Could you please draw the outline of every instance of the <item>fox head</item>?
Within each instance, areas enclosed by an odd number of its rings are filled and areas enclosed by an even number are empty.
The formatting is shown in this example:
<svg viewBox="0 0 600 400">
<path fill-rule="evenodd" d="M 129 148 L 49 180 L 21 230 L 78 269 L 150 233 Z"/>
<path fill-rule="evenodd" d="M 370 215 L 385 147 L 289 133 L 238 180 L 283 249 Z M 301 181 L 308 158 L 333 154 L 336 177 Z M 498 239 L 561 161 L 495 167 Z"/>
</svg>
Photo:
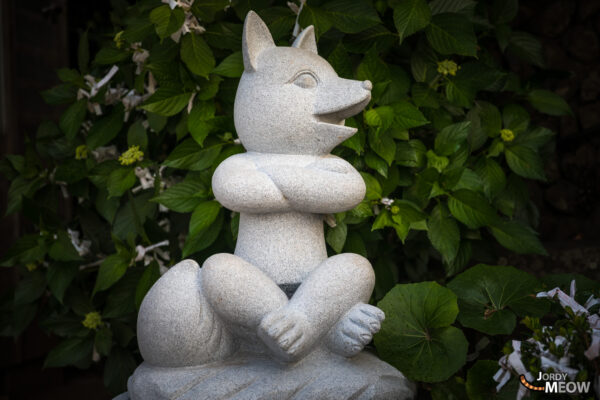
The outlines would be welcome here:
<svg viewBox="0 0 600 400">
<path fill-rule="evenodd" d="M 267 153 L 320 155 L 328 154 L 335 146 L 356 133 L 356 129 L 344 126 L 345 119 L 358 113 L 370 102 L 372 85 L 370 81 L 357 81 L 340 78 L 328 62 L 318 55 L 313 25 L 305 28 L 298 36 L 291 47 L 276 47 L 267 27 L 257 14 L 250 10 L 245 20 L 242 40 L 244 69 L 237 91 L 234 109 L 235 127 L 242 143 L 248 151 Z"/>
</svg>

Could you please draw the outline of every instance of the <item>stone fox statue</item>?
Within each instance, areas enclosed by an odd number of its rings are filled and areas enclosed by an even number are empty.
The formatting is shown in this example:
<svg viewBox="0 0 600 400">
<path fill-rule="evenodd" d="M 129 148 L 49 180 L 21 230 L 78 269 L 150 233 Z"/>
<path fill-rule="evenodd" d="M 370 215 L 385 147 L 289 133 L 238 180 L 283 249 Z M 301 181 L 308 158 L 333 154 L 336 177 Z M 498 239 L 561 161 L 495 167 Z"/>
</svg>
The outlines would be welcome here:
<svg viewBox="0 0 600 400">
<path fill-rule="evenodd" d="M 299 360 L 316 348 L 325 349 L 346 357 L 352 357 L 361 351 L 379 329 L 385 314 L 367 303 L 374 287 L 374 273 L 368 260 L 356 254 L 342 254 L 327 258 L 323 229 L 323 215 L 351 209 L 364 199 L 365 185 L 360 174 L 347 162 L 328 153 L 337 145 L 354 134 L 356 129 L 344 126 L 345 119 L 360 112 L 370 101 L 371 82 L 341 79 L 326 60 L 318 55 L 313 26 L 304 29 L 291 47 L 276 47 L 267 27 L 255 12 L 250 12 L 245 21 L 243 35 L 243 57 L 245 69 L 237 91 L 234 114 L 236 130 L 247 153 L 234 155 L 222 162 L 214 173 L 212 184 L 216 199 L 226 208 L 240 213 L 239 233 L 234 254 L 216 254 L 205 261 L 201 269 L 194 261 L 186 260 L 173 267 L 150 290 L 142 303 L 138 320 L 138 338 L 141 354 L 147 363 L 163 367 L 195 366 L 226 359 L 239 350 L 260 352 L 285 363 Z"/>
</svg>

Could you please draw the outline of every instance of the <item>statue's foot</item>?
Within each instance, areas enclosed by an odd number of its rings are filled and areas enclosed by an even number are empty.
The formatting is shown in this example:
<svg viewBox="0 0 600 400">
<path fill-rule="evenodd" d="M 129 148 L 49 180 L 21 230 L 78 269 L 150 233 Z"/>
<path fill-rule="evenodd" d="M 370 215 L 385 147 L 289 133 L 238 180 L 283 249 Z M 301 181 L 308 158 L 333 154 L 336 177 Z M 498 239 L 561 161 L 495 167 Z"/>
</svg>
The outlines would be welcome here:
<svg viewBox="0 0 600 400">
<path fill-rule="evenodd" d="M 310 327 L 304 314 L 296 310 L 291 310 L 287 307 L 283 307 L 268 314 L 264 317 L 259 325 L 257 333 L 260 338 L 277 357 L 286 361 L 293 361 L 301 357 L 312 343 L 312 339 L 310 333 Z"/>
<path fill-rule="evenodd" d="M 327 345 L 330 350 L 345 357 L 351 357 L 359 353 L 372 339 L 373 335 L 379 331 L 385 315 L 381 310 L 368 304 L 360 303 L 350 309 L 338 322 L 330 331 L 327 336 Z"/>
</svg>

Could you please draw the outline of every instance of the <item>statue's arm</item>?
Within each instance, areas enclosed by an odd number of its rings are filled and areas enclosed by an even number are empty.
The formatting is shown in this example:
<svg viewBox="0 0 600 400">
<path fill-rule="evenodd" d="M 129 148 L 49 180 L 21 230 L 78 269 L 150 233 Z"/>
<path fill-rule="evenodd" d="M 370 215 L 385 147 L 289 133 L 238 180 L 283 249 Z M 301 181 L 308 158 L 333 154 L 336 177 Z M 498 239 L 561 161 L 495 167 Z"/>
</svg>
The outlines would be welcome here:
<svg viewBox="0 0 600 400">
<path fill-rule="evenodd" d="M 243 154 L 239 154 L 224 160 L 217 168 L 212 179 L 212 190 L 217 200 L 225 207 L 231 210 L 239 212 L 257 213 L 291 211 L 291 206 L 278 187 L 267 174 L 258 170 L 254 162 Z"/>
<path fill-rule="evenodd" d="M 279 166 L 271 165 L 259 169 L 266 173 L 278 188 L 294 210 L 305 212 L 326 214 L 350 210 L 363 200 L 366 189 L 365 184 L 360 174 L 348 163 L 343 159 L 333 156 L 327 156 L 305 167 L 300 167 L 283 165 Z"/>
</svg>

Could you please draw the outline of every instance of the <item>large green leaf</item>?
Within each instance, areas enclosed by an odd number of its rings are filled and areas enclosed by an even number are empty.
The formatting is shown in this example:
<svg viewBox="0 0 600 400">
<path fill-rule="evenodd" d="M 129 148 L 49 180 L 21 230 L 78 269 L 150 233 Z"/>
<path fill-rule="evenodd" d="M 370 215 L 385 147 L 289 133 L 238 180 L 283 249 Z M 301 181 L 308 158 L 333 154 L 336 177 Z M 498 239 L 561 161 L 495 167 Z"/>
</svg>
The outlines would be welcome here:
<svg viewBox="0 0 600 400">
<path fill-rule="evenodd" d="M 172 11 L 168 5 L 161 5 L 150 12 L 150 20 L 155 26 L 157 35 L 162 39 L 166 38 L 177 31 L 182 25 L 185 19 L 185 14 L 182 8 L 176 7 Z"/>
<path fill-rule="evenodd" d="M 74 103 L 64 112 L 60 118 L 59 126 L 64 133 L 67 138 L 71 140 L 76 136 L 85 117 L 87 110 L 87 101 L 85 98 Z"/>
<path fill-rule="evenodd" d="M 212 51 L 201 36 L 194 33 L 186 34 L 181 41 L 181 59 L 194 74 L 205 77 L 212 71 L 215 66 L 215 60 Z"/>
<path fill-rule="evenodd" d="M 69 236 L 66 231 L 60 230 L 55 234 L 57 235 L 56 239 L 50 248 L 49 252 L 49 256 L 53 259 L 59 261 L 81 261 L 82 259 L 74 247 Z"/>
<path fill-rule="evenodd" d="M 332 24 L 340 31 L 346 33 L 357 33 L 381 22 L 375 9 L 372 7 L 370 2 L 362 0 L 333 0 L 325 4 L 323 8 Z"/>
<path fill-rule="evenodd" d="M 483 189 L 485 194 L 488 199 L 492 199 L 503 190 L 506 185 L 506 176 L 501 166 L 497 162 L 490 158 L 482 157 L 476 164 L 474 169 L 481 179 L 483 183 Z"/>
<path fill-rule="evenodd" d="M 490 228 L 493 235 L 499 243 L 508 249 L 520 254 L 526 254 L 533 253 L 535 254 L 548 255 L 534 230 L 520 222 L 516 221 L 503 221 L 502 223 L 498 223 Z"/>
<path fill-rule="evenodd" d="M 87 136 L 86 141 L 87 146 L 92 149 L 106 145 L 117 136 L 123 126 L 124 114 L 124 107 L 120 104 L 115 106 L 109 115 L 103 117 L 94 122 Z"/>
<path fill-rule="evenodd" d="M 182 213 L 193 211 L 198 205 L 207 195 L 207 190 L 204 184 L 199 179 L 186 179 L 185 181 L 174 185 L 169 188 L 156 197 L 151 200 L 157 202 L 158 202 L 171 210 Z"/>
<path fill-rule="evenodd" d="M 66 339 L 51 350 L 46 357 L 44 364 L 44 368 L 49 367 L 62 367 L 70 365 L 78 365 L 82 363 L 89 365 L 91 361 L 94 342 L 91 337 L 76 337 L 72 338 Z"/>
<path fill-rule="evenodd" d="M 457 297 L 449 290 L 434 282 L 422 282 L 420 283 L 396 285 L 377 305 L 387 314 L 380 331 L 374 338 L 379 355 L 383 359 L 396 367 L 410 379 L 427 382 L 439 382 L 448 378 L 464 365 L 468 348 L 468 343 L 463 333 L 452 325 L 458 313 Z"/>
<path fill-rule="evenodd" d="M 231 54 L 224 59 L 212 72 L 219 75 L 231 78 L 240 78 L 244 70 L 243 59 L 241 51 L 239 51 Z"/>
<path fill-rule="evenodd" d="M 100 266 L 93 293 L 108 289 L 120 279 L 126 272 L 130 261 L 122 255 L 118 254 L 112 254 L 105 259 Z"/>
<path fill-rule="evenodd" d="M 436 136 L 434 146 L 435 150 L 438 155 L 447 156 L 454 154 L 459 149 L 461 145 L 467 138 L 469 133 L 470 121 L 466 121 L 454 124 L 453 124 L 446 127 Z"/>
<path fill-rule="evenodd" d="M 336 253 L 341 253 L 344 247 L 347 237 L 348 232 L 347 229 L 347 225 L 343 222 L 338 222 L 334 228 L 329 228 L 326 236 L 326 240 L 329 245 L 333 248 Z"/>
<path fill-rule="evenodd" d="M 458 220 L 466 225 L 470 228 L 475 229 L 485 226 L 491 226 L 497 223 L 499 219 L 495 211 L 489 204 L 487 200 L 481 194 L 465 189 L 460 189 L 452 194 L 449 198 L 448 203 L 449 208 L 453 216 Z"/>
<path fill-rule="evenodd" d="M 209 168 L 221 152 L 222 145 L 220 144 L 210 146 L 203 148 L 192 139 L 190 138 L 185 140 L 176 147 L 162 164 L 173 168 L 186 169 L 194 171 L 198 171 Z"/>
<path fill-rule="evenodd" d="M 401 0 L 394 6 L 394 23 L 398 32 L 400 40 L 401 41 L 405 38 L 424 28 L 428 25 L 431 18 L 431 11 L 428 4 L 423 0 Z"/>
<path fill-rule="evenodd" d="M 403 102 L 395 103 L 392 105 L 395 115 L 394 122 L 394 126 L 398 129 L 406 129 L 413 128 L 425 125 L 429 122 L 421 112 L 413 105 L 406 101 L 401 101 Z"/>
<path fill-rule="evenodd" d="M 15 289 L 14 296 L 14 304 L 19 306 L 34 302 L 36 300 L 44 293 L 46 286 L 46 279 L 44 273 L 41 271 L 33 271 L 23 278 L 19 283 Z"/>
<path fill-rule="evenodd" d="M 187 105 L 192 94 L 190 93 L 183 92 L 179 89 L 166 87 L 167 88 L 160 88 L 149 98 L 145 101 L 141 108 L 154 113 L 164 116 L 171 116 L 178 113 Z"/>
<path fill-rule="evenodd" d="M 490 400 L 500 398 L 496 390 L 496 386 L 499 384 L 493 378 L 498 370 L 498 361 L 492 360 L 477 360 L 477 362 L 471 367 L 467 373 L 466 390 L 470 400 Z"/>
<path fill-rule="evenodd" d="M 557 116 L 568 115 L 573 113 L 564 98 L 548 90 L 541 90 L 533 90 L 528 94 L 527 98 L 531 105 L 539 111 L 550 115 Z"/>
<path fill-rule="evenodd" d="M 182 257 L 185 258 L 190 255 L 205 249 L 214 243 L 222 230 L 224 218 L 224 213 L 220 212 L 212 225 L 195 235 L 188 235 L 182 251 Z"/>
<path fill-rule="evenodd" d="M 495 266 L 480 264 L 460 274 L 447 285 L 458 297 L 458 303 L 460 311 L 458 319 L 462 325 L 491 335 L 502 334 L 511 334 L 516 325 L 516 318 L 515 311 L 520 314 L 524 309 L 533 310 L 538 306 L 539 310 L 543 310 L 544 301 L 535 298 L 535 292 L 539 285 L 538 281 L 527 273 L 510 266 Z"/>
<path fill-rule="evenodd" d="M 197 206 L 192 214 L 189 225 L 189 235 L 193 236 L 196 235 L 210 226 L 215 220 L 221 208 L 220 204 L 213 200 L 211 201 L 206 201 L 201 203 Z"/>
<path fill-rule="evenodd" d="M 533 150 L 531 148 L 519 145 L 513 145 L 515 146 L 510 146 L 505 149 L 505 158 L 511 170 L 522 177 L 544 181 L 546 180 L 543 163 L 539 155 Z"/>
<path fill-rule="evenodd" d="M 135 172 L 133 168 L 129 167 L 130 168 L 118 168 L 111 172 L 107 180 L 107 186 L 109 197 L 120 197 L 135 184 L 136 180 Z"/>
<path fill-rule="evenodd" d="M 439 251 L 446 263 L 451 263 L 457 255 L 460 247 L 460 231 L 458 225 L 449 213 L 448 209 L 442 204 L 438 204 L 432 211 L 428 221 L 428 236 L 434 248 Z"/>
<path fill-rule="evenodd" d="M 438 14 L 433 16 L 429 25 L 426 29 L 426 35 L 427 39 L 433 48 L 440 53 L 445 55 L 456 54 L 467 56 L 476 56 L 477 52 L 477 40 L 471 23 L 464 15 L 453 13 Z"/>
</svg>

